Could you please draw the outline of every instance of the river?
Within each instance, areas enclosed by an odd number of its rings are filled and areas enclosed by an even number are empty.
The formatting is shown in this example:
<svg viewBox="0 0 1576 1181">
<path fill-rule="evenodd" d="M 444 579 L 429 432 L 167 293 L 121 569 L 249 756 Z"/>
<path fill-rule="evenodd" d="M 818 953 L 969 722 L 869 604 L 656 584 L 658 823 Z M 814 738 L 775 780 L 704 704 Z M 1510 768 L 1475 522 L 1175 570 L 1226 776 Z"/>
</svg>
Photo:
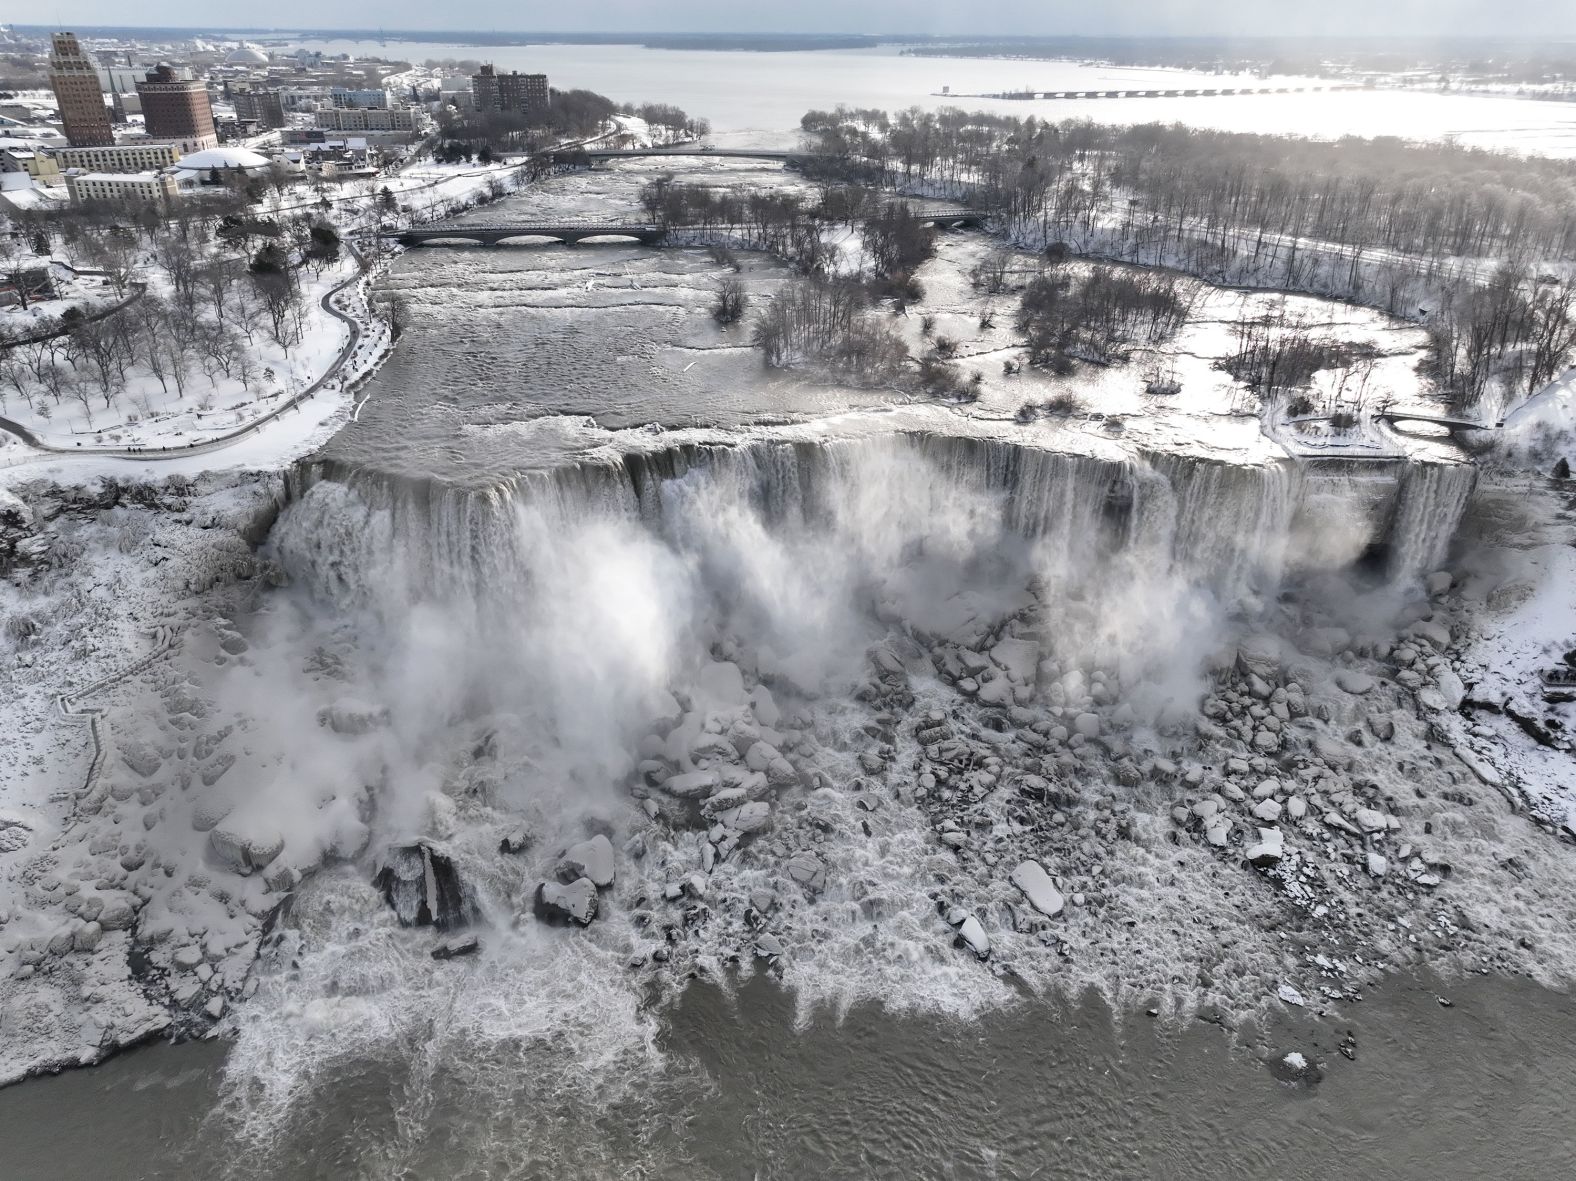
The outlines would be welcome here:
<svg viewBox="0 0 1576 1181">
<path fill-rule="evenodd" d="M 1565 1050 L 1576 1031 L 1570 999 L 1509 979 L 1451 983 L 1397 979 L 1332 1025 L 1293 1015 L 1257 1036 L 1234 1039 L 1202 1021 L 1179 1026 L 1135 1014 L 1116 1022 L 1102 1004 L 1025 1003 L 965 1025 L 905 1018 L 862 1006 L 841 1019 L 824 1012 L 797 1029 L 792 1001 L 777 987 L 759 981 L 732 994 L 712 985 L 693 987 L 665 1022 L 650 1068 L 610 1104 L 561 1104 L 536 1092 L 525 1060 L 512 1087 L 493 1087 L 458 1063 L 428 1075 L 419 1063 L 367 1063 L 347 1073 L 261 1155 L 227 1123 L 220 1100 L 224 1047 L 207 1042 L 134 1051 L 97 1068 L 30 1083 L 0 1097 L 0 1135 L 7 1181 L 369 1178 L 865 1178 L 1318 1178 L 1366 1176 L 1434 1181 L 1491 1176 L 1533 1181 L 1567 1178 L 1576 1147 L 1566 1099 L 1576 1085 L 1576 1061 Z M 1322 1081 L 1281 1081 L 1270 1062 L 1294 1050 L 1321 1064 Z M 1337 1046 L 1350 1032 L 1356 1060 L 1342 1058 Z"/>
<path fill-rule="evenodd" d="M 1053 120 L 1082 118 L 1127 123 L 1174 122 L 1229 131 L 1328 137 L 1351 135 L 1454 140 L 1472 146 L 1567 157 L 1576 156 L 1576 104 L 1393 90 L 1183 98 L 1009 101 L 961 97 L 1014 90 L 1322 85 L 1319 80 L 1218 76 L 1172 70 L 1123 68 L 1072 63 L 905 57 L 895 49 L 771 53 L 648 49 L 633 45 L 472 46 L 450 43 L 299 40 L 290 44 L 328 53 L 430 60 L 491 60 L 500 69 L 547 73 L 555 88 L 589 88 L 621 101 L 670 103 L 711 121 L 718 146 L 793 146 L 803 113 L 840 104 L 897 111 L 913 106 L 930 109 L 950 105 Z"/>
</svg>

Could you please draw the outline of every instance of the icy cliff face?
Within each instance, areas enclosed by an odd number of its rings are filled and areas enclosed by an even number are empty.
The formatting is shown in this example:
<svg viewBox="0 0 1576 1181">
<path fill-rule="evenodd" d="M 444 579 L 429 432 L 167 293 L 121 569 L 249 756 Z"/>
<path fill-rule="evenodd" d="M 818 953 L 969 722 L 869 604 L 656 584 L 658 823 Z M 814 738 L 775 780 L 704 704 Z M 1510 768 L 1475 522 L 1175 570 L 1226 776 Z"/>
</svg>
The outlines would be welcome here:
<svg viewBox="0 0 1576 1181">
<path fill-rule="evenodd" d="M 1048 577 L 1071 579 L 1114 561 L 1127 561 L 1152 575 L 1174 576 L 1227 598 L 1252 590 L 1271 591 L 1287 571 L 1337 567 L 1377 544 L 1389 546 L 1393 577 L 1412 578 L 1440 561 L 1470 493 L 1474 469 L 1464 464 L 1417 464 L 1330 476 L 1315 468 L 1321 504 L 1309 497 L 1309 467 L 1290 460 L 1248 466 L 1170 453 L 1121 458 L 1059 452 L 979 437 L 913 433 L 811 441 L 761 439 L 596 455 L 579 464 L 530 472 L 480 491 L 306 464 L 294 477 L 292 502 L 273 542 L 288 568 L 321 595 L 342 605 L 427 599 L 480 601 L 508 597 L 542 554 L 530 541 L 599 522 L 637 523 L 672 541 L 696 536 L 696 513 L 748 513 L 766 530 L 798 529 L 835 537 L 875 564 L 890 563 L 908 545 L 942 545 L 983 558 L 1005 546 L 1028 546 Z M 1369 506 L 1377 483 L 1383 503 L 1377 514 Z"/>
</svg>

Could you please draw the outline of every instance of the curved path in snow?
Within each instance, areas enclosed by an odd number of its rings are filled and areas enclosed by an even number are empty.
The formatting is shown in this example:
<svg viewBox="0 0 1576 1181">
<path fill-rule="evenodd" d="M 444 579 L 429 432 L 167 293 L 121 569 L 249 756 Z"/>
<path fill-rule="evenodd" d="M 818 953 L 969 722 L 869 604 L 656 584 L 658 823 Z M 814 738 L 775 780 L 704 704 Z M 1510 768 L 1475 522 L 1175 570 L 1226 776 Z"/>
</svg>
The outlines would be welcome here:
<svg viewBox="0 0 1576 1181">
<path fill-rule="evenodd" d="M 369 267 L 363 255 L 347 242 L 347 246 L 357 264 L 356 272 L 323 295 L 318 302 L 325 312 L 347 325 L 349 332 L 348 340 L 327 370 L 305 390 L 289 398 L 257 419 L 227 433 L 184 445 L 126 447 L 122 448 L 61 446 L 43 441 L 27 428 L 7 418 L 0 417 L 0 428 L 18 437 L 25 443 L 48 456 L 83 456 L 119 458 L 146 461 L 155 461 L 219 451 L 249 437 L 314 395 L 339 374 L 354 354 L 363 337 L 360 320 L 336 307 L 334 301 L 337 296 L 365 277 Z"/>
</svg>

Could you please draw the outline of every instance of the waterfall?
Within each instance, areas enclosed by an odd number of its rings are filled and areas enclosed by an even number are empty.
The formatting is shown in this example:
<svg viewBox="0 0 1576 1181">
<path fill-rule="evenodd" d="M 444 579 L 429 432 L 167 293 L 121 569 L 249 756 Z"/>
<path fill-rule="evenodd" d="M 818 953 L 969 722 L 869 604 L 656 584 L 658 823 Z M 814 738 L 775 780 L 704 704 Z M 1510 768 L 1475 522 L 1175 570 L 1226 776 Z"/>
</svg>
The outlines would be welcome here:
<svg viewBox="0 0 1576 1181">
<path fill-rule="evenodd" d="M 1415 578 L 1439 567 L 1446 559 L 1450 545 L 1476 483 L 1476 467 L 1469 463 L 1414 463 L 1408 466 L 1402 477 L 1394 521 L 1391 527 L 1390 576 L 1398 580 Z"/>
<path fill-rule="evenodd" d="M 1321 469 L 1317 478 L 1289 459 L 1250 465 L 1169 453 L 1113 458 L 1053 451 L 996 439 L 919 433 L 816 440 L 757 439 L 733 443 L 688 443 L 646 451 L 604 454 L 570 465 L 519 474 L 478 489 L 306 463 L 291 476 L 288 506 L 271 538 L 275 552 L 292 576 L 341 605 L 426 601 L 467 604 L 506 603 L 527 595 L 541 549 L 598 520 L 642 528 L 683 550 L 700 548 L 702 532 L 720 515 L 748 514 L 765 531 L 797 530 L 834 539 L 876 567 L 902 562 L 911 549 L 983 555 L 1009 535 L 1034 543 L 1044 568 L 1077 576 L 1097 571 L 1119 556 L 1144 573 L 1177 577 L 1227 598 L 1276 586 L 1290 567 L 1339 567 L 1388 534 L 1395 577 L 1408 577 L 1441 561 L 1473 485 L 1474 468 L 1462 463 L 1431 463 L 1357 473 Z"/>
</svg>

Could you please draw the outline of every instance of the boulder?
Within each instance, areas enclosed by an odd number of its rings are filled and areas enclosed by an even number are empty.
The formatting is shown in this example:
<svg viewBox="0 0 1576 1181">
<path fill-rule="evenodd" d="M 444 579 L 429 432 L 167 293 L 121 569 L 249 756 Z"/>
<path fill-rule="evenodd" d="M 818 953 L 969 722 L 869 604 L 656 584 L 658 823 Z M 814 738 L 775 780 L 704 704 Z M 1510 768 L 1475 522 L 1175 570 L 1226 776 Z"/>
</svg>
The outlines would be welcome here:
<svg viewBox="0 0 1576 1181">
<path fill-rule="evenodd" d="M 1269 681 L 1277 681 L 1282 655 L 1282 645 L 1278 638 L 1267 634 L 1259 634 L 1244 638 L 1237 646 L 1236 663 L 1239 670 L 1245 674 L 1256 675 Z"/>
<path fill-rule="evenodd" d="M 509 854 L 518 854 L 529 848 L 533 841 L 533 835 L 525 826 L 520 825 L 506 832 L 500 841 L 499 852 Z"/>
<path fill-rule="evenodd" d="M 1388 826 L 1385 815 L 1376 809 L 1368 808 L 1360 808 L 1354 813 L 1354 818 L 1359 828 L 1366 833 L 1382 832 L 1386 830 Z"/>
<path fill-rule="evenodd" d="M 1019 638 L 1008 638 L 1002 640 L 990 650 L 990 657 L 1014 683 L 1032 686 L 1035 682 L 1040 652 L 1040 644 L 1036 641 Z"/>
<path fill-rule="evenodd" d="M 744 804 L 737 808 L 721 814 L 717 819 L 728 828 L 742 835 L 755 833 L 764 830 L 770 824 L 770 805 L 763 801 L 753 801 Z"/>
<path fill-rule="evenodd" d="M 463 927 L 473 920 L 479 912 L 469 889 L 465 887 L 451 858 L 424 841 L 389 847 L 374 877 L 374 886 L 380 890 L 403 926 L 434 926 L 441 931 Z"/>
<path fill-rule="evenodd" d="M 1275 866 L 1282 858 L 1284 850 L 1283 836 L 1279 828 L 1258 828 L 1259 840 L 1245 850 L 1245 856 L 1251 864 L 1261 867 Z"/>
<path fill-rule="evenodd" d="M 825 887 L 826 875 L 825 866 L 817 855 L 808 851 L 794 853 L 785 863 L 784 870 L 791 879 L 812 890 L 819 890 Z"/>
<path fill-rule="evenodd" d="M 749 695 L 748 699 L 757 721 L 762 725 L 768 727 L 775 727 L 780 719 L 780 711 L 768 689 L 764 686 L 757 686 Z"/>
<path fill-rule="evenodd" d="M 607 836 L 600 834 L 571 846 L 562 857 L 557 868 L 559 878 L 566 882 L 582 878 L 589 879 L 597 888 L 606 888 L 612 885 L 615 877 L 614 850 Z"/>
<path fill-rule="evenodd" d="M 721 789 L 703 801 L 701 805 L 701 814 L 708 819 L 714 819 L 723 813 L 735 810 L 748 801 L 748 793 L 741 787 Z"/>
<path fill-rule="evenodd" d="M 757 741 L 747 749 L 745 756 L 745 763 L 749 770 L 757 772 L 766 772 L 773 761 L 782 757 L 777 748 L 764 741 Z"/>
<path fill-rule="evenodd" d="M 958 927 L 958 935 L 979 959 L 983 960 L 989 957 L 991 950 L 991 942 L 978 918 L 970 913 Z"/>
<path fill-rule="evenodd" d="M 1361 696 L 1372 692 L 1378 686 L 1375 678 L 1366 673 L 1349 669 L 1341 669 L 1335 673 L 1335 683 L 1340 689 L 1349 694 Z"/>
<path fill-rule="evenodd" d="M 1097 714 L 1085 712 L 1077 715 L 1074 721 L 1074 728 L 1077 733 L 1087 738 L 1098 737 L 1101 731 L 1101 722 Z"/>
<path fill-rule="evenodd" d="M 213 793 L 198 801 L 193 810 L 191 820 L 192 828 L 198 832 L 205 832 L 212 829 L 230 814 L 234 807 L 234 802 L 227 794 Z"/>
<path fill-rule="evenodd" d="M 1429 620 L 1417 620 L 1405 629 L 1404 635 L 1424 641 L 1436 651 L 1443 651 L 1449 647 L 1451 640 L 1450 630 L 1442 624 Z"/>
<path fill-rule="evenodd" d="M 214 854 L 223 864 L 239 873 L 248 874 L 266 867 L 284 850 L 284 839 L 277 829 L 268 824 L 232 813 L 209 832 L 209 841 Z"/>
<path fill-rule="evenodd" d="M 1345 651 L 1351 646 L 1351 635 L 1346 629 L 1338 627 L 1314 627 L 1303 634 L 1302 645 L 1306 651 L 1319 656 L 1330 657 Z"/>
<path fill-rule="evenodd" d="M 719 774 L 712 770 L 683 773 L 671 776 L 661 783 L 660 788 L 663 792 L 680 799 L 696 799 L 708 796 L 720 786 L 721 780 Z"/>
<path fill-rule="evenodd" d="M 1436 673 L 1436 687 L 1446 709 L 1450 711 L 1459 710 L 1466 696 L 1466 689 L 1459 676 L 1449 667 L 1440 667 Z"/>
<path fill-rule="evenodd" d="M 1042 866 L 1037 861 L 1027 860 L 1017 866 L 1010 875 L 1010 881 L 1021 890 L 1034 908 L 1048 917 L 1056 917 L 1063 911 L 1065 903 L 1064 898 Z"/>
<path fill-rule="evenodd" d="M 534 899 L 534 914 L 542 921 L 555 924 L 575 923 L 582 926 L 589 925 L 596 916 L 598 905 L 597 888 L 589 878 L 582 877 L 566 884 L 543 882 L 537 888 Z"/>
<path fill-rule="evenodd" d="M 479 940 L 475 934 L 466 934 L 443 940 L 431 951 L 431 957 L 435 960 L 446 960 L 474 954 L 479 950 Z"/>
</svg>

